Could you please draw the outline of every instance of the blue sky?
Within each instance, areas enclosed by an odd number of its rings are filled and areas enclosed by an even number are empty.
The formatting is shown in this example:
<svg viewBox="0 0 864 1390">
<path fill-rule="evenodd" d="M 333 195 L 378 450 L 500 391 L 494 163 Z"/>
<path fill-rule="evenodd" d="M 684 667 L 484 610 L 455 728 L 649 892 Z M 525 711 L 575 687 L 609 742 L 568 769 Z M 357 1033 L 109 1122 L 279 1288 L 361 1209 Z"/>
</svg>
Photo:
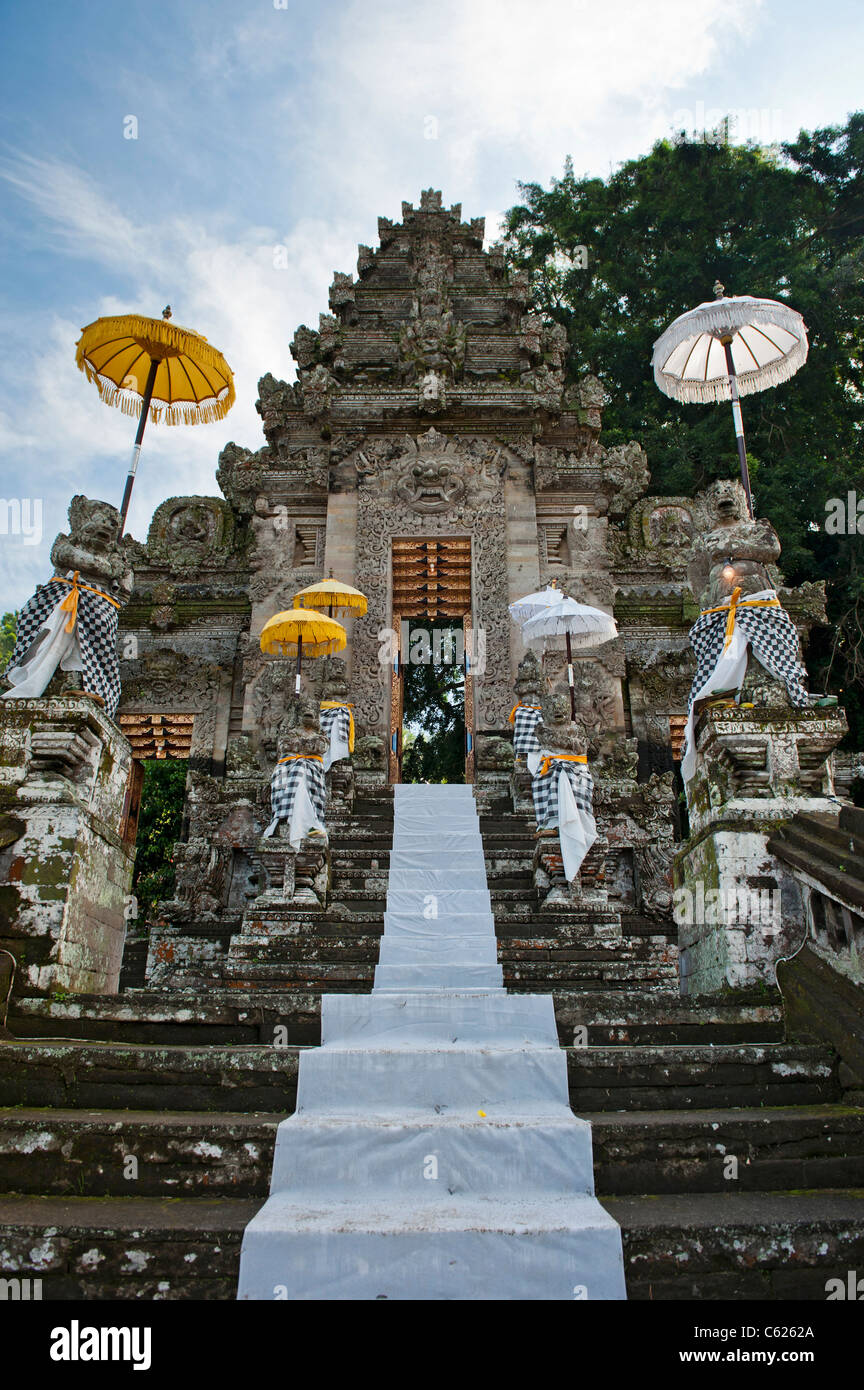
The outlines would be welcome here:
<svg viewBox="0 0 864 1390">
<path fill-rule="evenodd" d="M 501 212 L 517 200 L 517 180 L 548 182 L 571 153 L 577 173 L 603 174 L 677 127 L 702 128 L 726 112 L 737 113 L 737 136 L 766 143 L 794 137 L 799 129 L 839 123 L 862 103 L 864 8 L 857 0 L 812 5 L 790 0 L 443 0 L 415 7 L 402 0 L 327 0 L 312 6 L 293 0 L 127 0 L 123 3 L 1 3 L 0 104 L 0 497 L 42 501 L 42 538 L 0 534 L 0 609 L 19 605 L 50 572 L 49 548 L 76 490 L 119 503 L 135 422 L 104 405 L 73 363 L 79 328 L 100 315 L 132 310 L 158 316 L 169 301 L 177 321 L 203 333 L 223 351 L 236 373 L 237 404 L 224 422 L 191 428 L 149 425 L 128 528 L 143 540 L 155 505 L 172 494 L 218 491 L 213 474 L 219 450 L 229 438 L 253 448 L 264 442 L 253 404 L 260 375 L 294 376 L 289 344 L 298 323 L 317 324 L 334 270 L 355 271 L 357 242 L 376 245 L 376 216 L 399 217 L 401 201 L 432 185 L 471 216 L 486 215 L 492 238 Z M 287 269 L 274 266 L 275 246 L 287 246 Z M 129 115 L 137 119 L 137 139 L 123 138 Z"/>
</svg>

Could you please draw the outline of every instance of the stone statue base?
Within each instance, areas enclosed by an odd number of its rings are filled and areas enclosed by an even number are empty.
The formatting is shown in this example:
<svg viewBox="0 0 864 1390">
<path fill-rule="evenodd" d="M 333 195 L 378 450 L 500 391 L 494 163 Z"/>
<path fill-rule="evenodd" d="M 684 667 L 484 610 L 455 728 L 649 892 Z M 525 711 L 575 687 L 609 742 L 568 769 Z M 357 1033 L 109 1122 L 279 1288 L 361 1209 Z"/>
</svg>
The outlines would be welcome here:
<svg viewBox="0 0 864 1390">
<path fill-rule="evenodd" d="M 17 960 L 17 985 L 34 994 L 59 989 L 80 993 L 116 994 L 128 918 L 133 915 L 130 896 L 134 856 L 134 823 L 130 817 L 128 793 L 133 760 L 130 744 L 94 701 L 82 695 L 0 701 L 0 795 L 5 826 L 0 855 L 0 879 L 5 885 L 0 921 L 0 945 Z"/>
<path fill-rule="evenodd" d="M 695 996 L 763 984 L 775 987 L 775 961 L 796 951 L 802 936 L 792 904 L 785 901 L 777 864 L 768 848 L 768 839 L 779 826 L 801 811 L 836 813 L 831 762 L 832 751 L 847 730 L 842 710 L 708 709 L 696 723 L 696 768 L 689 786 L 690 837 L 674 864 L 675 889 L 673 914 L 678 922 L 682 995 Z"/>
</svg>

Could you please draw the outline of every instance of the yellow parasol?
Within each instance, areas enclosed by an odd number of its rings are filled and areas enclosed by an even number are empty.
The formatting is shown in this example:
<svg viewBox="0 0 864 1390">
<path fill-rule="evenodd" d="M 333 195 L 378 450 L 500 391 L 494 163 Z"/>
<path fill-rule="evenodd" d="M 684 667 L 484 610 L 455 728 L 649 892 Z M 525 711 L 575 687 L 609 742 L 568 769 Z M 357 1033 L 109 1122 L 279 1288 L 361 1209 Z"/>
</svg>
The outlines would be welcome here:
<svg viewBox="0 0 864 1390">
<path fill-rule="evenodd" d="M 224 358 L 202 335 L 168 322 L 172 311 L 167 305 L 161 320 L 134 315 L 101 318 L 84 328 L 76 346 L 76 364 L 97 387 L 103 401 L 140 420 L 120 512 L 120 536 L 123 531 L 148 416 L 155 422 L 194 424 L 222 419 L 236 400 L 232 372 Z"/>
<path fill-rule="evenodd" d="M 294 599 L 294 608 L 327 608 L 331 619 L 335 611 L 348 611 L 357 616 L 363 616 L 367 613 L 368 604 L 366 596 L 348 584 L 334 579 L 331 570 L 329 578 L 311 585 L 299 592 Z"/>
<path fill-rule="evenodd" d="M 347 633 L 342 625 L 329 617 L 300 608 L 279 612 L 268 620 L 261 632 L 260 643 L 262 652 L 270 654 L 277 653 L 288 656 L 297 654 L 295 693 L 299 693 L 303 652 L 312 657 L 330 655 L 343 650 L 347 644 Z"/>
</svg>

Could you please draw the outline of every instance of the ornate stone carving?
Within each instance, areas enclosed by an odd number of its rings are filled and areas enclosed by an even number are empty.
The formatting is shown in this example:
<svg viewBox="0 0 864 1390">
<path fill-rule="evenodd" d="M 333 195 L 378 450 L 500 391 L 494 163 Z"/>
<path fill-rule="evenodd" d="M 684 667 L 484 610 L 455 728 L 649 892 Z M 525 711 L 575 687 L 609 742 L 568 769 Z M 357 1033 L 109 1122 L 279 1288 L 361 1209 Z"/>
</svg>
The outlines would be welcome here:
<svg viewBox="0 0 864 1390">
<path fill-rule="evenodd" d="M 650 474 L 645 452 L 635 440 L 602 452 L 602 488 L 609 500 L 609 516 L 624 516 L 637 498 L 644 493 L 650 482 Z"/>
<path fill-rule="evenodd" d="M 173 497 L 159 506 L 154 514 L 147 540 L 148 557 L 152 564 L 169 567 L 173 574 L 187 576 L 197 575 L 202 569 L 215 566 L 224 567 L 232 552 L 234 536 L 234 518 L 229 504 L 214 497 Z"/>
<path fill-rule="evenodd" d="M 117 597 L 126 598 L 132 592 L 133 578 L 128 548 L 124 541 L 116 541 L 120 514 L 110 504 L 78 494 L 73 497 L 69 507 L 69 533 L 59 533 L 52 546 L 51 561 L 61 575 L 68 570 L 78 571 L 82 580 L 108 590 Z"/>
</svg>

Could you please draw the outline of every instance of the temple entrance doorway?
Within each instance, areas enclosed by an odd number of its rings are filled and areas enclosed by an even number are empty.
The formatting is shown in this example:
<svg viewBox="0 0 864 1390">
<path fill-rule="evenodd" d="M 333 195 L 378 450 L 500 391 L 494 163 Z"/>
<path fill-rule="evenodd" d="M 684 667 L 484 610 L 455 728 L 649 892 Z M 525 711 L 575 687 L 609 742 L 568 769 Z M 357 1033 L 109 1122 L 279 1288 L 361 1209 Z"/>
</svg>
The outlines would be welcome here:
<svg viewBox="0 0 864 1390">
<path fill-rule="evenodd" d="M 396 639 L 391 675 L 389 770 L 390 782 L 472 782 L 474 773 L 474 698 L 472 661 L 471 582 L 471 538 L 434 537 L 393 540 L 393 628 Z"/>
</svg>

